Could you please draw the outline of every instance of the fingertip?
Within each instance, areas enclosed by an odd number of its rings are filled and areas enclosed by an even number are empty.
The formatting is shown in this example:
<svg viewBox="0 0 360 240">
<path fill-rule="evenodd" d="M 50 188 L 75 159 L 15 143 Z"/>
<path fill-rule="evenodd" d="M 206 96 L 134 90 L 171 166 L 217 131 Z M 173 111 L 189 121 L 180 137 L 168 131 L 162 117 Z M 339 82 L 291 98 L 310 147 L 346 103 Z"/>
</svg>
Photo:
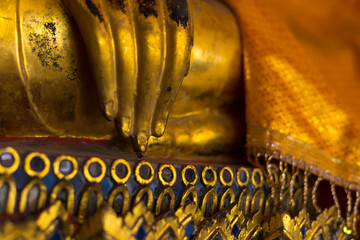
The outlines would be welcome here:
<svg viewBox="0 0 360 240">
<path fill-rule="evenodd" d="M 139 148 L 140 146 L 140 151 L 143 152 L 147 151 L 146 150 L 146 145 L 140 145 Z"/>
<path fill-rule="evenodd" d="M 114 120 L 117 113 L 117 108 L 115 103 L 114 105 L 114 101 L 109 101 L 105 103 L 104 104 L 104 113 L 107 120 L 112 121 Z"/>
<path fill-rule="evenodd" d="M 122 127 L 122 133 L 123 137 L 127 138 L 130 137 L 131 134 L 129 129 Z"/>
<path fill-rule="evenodd" d="M 124 137 L 126 137 L 126 138 L 130 136 L 132 132 L 131 129 L 132 128 L 131 119 L 129 118 L 123 118 L 121 122 L 121 131 Z"/>
<path fill-rule="evenodd" d="M 155 129 L 155 135 L 156 137 L 160 137 L 163 136 L 163 135 L 165 131 L 165 124 L 162 122 L 158 122 L 157 124 L 156 122 Z"/>
<path fill-rule="evenodd" d="M 137 143 L 139 151 L 143 153 L 146 151 L 148 143 L 148 137 L 146 133 L 142 132 L 137 135 Z"/>
</svg>

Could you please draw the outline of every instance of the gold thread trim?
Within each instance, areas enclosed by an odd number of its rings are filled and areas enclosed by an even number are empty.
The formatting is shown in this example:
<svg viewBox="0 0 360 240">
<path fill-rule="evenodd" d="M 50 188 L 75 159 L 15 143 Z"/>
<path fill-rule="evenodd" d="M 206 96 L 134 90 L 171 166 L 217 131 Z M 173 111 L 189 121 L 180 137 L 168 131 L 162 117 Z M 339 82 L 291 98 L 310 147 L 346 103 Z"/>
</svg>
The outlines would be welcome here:
<svg viewBox="0 0 360 240">
<path fill-rule="evenodd" d="M 25 186 L 25 187 L 22 191 L 20 197 L 19 207 L 19 211 L 20 213 L 24 213 L 26 211 L 28 203 L 28 195 L 31 189 L 36 186 L 38 187 L 39 193 L 37 203 L 37 208 L 38 210 L 43 208 L 45 206 L 47 195 L 47 189 L 43 182 L 40 179 L 36 178 L 35 178 Z"/>
<path fill-rule="evenodd" d="M 152 166 L 149 162 L 143 161 L 141 161 L 136 167 L 135 171 L 135 175 L 136 179 L 139 183 L 144 185 L 147 184 L 148 184 L 153 180 L 154 176 L 154 170 Z M 140 168 L 145 165 L 149 167 L 151 172 L 150 173 L 150 177 L 148 179 L 144 179 L 140 174 Z"/>
<path fill-rule="evenodd" d="M 122 194 L 123 198 L 123 204 L 121 214 L 123 215 L 129 210 L 130 202 L 130 198 L 128 190 L 126 186 L 125 185 L 121 185 L 112 190 L 109 196 L 108 200 L 108 204 L 112 207 L 113 207 L 115 200 L 115 199 L 118 194 Z"/>
<path fill-rule="evenodd" d="M 225 201 L 227 196 L 230 196 L 230 204 L 234 203 L 235 201 L 235 197 L 234 190 L 232 188 L 228 188 L 223 194 L 222 196 L 221 196 L 219 209 L 222 210 L 225 208 Z"/>
<path fill-rule="evenodd" d="M 99 158 L 95 157 L 93 157 L 86 161 L 86 162 L 84 166 L 84 175 L 86 179 L 90 182 L 94 182 L 97 183 L 101 182 L 105 175 L 106 171 L 106 166 L 104 162 Z M 89 171 L 89 168 L 92 163 L 97 163 L 99 164 L 101 168 L 101 172 L 99 176 L 95 177 L 92 176 Z"/>
<path fill-rule="evenodd" d="M 234 175 L 232 169 L 228 166 L 226 166 L 222 168 L 219 175 L 220 183 L 224 186 L 231 186 L 233 182 Z M 223 173 L 224 175 L 225 170 L 226 170 L 230 173 L 231 177 L 231 180 L 228 182 L 227 183 L 224 179 Z"/>
<path fill-rule="evenodd" d="M 196 205 L 197 207 L 198 203 L 198 197 L 196 188 L 193 186 L 189 186 L 184 192 L 181 198 L 181 206 L 184 206 L 186 202 L 187 197 L 191 194 L 193 199 L 193 201 Z"/>
<path fill-rule="evenodd" d="M 75 193 L 74 189 L 71 183 L 70 182 L 62 181 L 53 187 L 53 188 L 50 195 L 50 203 L 53 204 L 57 201 L 58 193 L 59 195 L 60 191 L 64 190 L 67 192 L 67 196 L 66 209 L 68 213 L 73 214 L 74 209 L 74 205 Z"/>
<path fill-rule="evenodd" d="M 251 201 L 250 193 L 249 189 L 245 188 L 244 188 L 241 193 L 239 197 L 238 204 L 238 208 L 242 210 L 243 211 L 245 215 L 249 213 L 250 209 L 250 199 Z M 245 202 L 245 206 L 242 205 L 244 198 L 245 197 L 246 197 Z"/>
<path fill-rule="evenodd" d="M 205 215 L 206 207 L 209 197 L 212 196 L 212 201 L 211 216 L 215 211 L 217 206 L 218 198 L 216 190 L 214 187 L 211 187 L 206 193 L 203 198 L 203 200 L 201 208 L 201 212 L 204 217 Z"/>
<path fill-rule="evenodd" d="M 7 200 L 5 210 L 5 212 L 9 214 L 13 214 L 15 210 L 17 193 L 16 185 L 12 177 L 7 175 L 1 178 L 0 179 L 0 188 L 1 188 L 5 185 L 9 186 L 8 187 Z"/>
<path fill-rule="evenodd" d="M 42 178 L 47 175 L 50 169 L 50 161 L 46 155 L 46 154 L 41 153 L 37 152 L 33 152 L 29 154 L 28 154 L 25 159 L 24 162 L 24 169 L 27 174 L 31 177 L 37 177 Z M 40 172 L 34 171 L 31 167 L 31 162 L 33 158 L 34 158 L 36 157 L 41 158 L 44 163 L 44 167 Z"/>
<path fill-rule="evenodd" d="M 127 182 L 131 175 L 131 169 L 129 163 L 124 159 L 118 159 L 114 161 L 111 167 L 111 175 L 115 182 L 119 183 L 120 184 L 125 184 Z M 119 164 L 123 164 L 126 168 L 127 169 L 127 173 L 125 177 L 124 178 L 120 178 L 116 173 L 116 169 Z"/>
<path fill-rule="evenodd" d="M 175 194 L 171 187 L 167 187 L 159 194 L 155 210 L 155 214 L 158 215 L 161 213 L 161 207 L 163 199 L 165 195 L 169 195 L 170 197 L 169 207 L 168 211 L 174 209 L 175 203 L 176 197 L 175 199 Z"/>
<path fill-rule="evenodd" d="M 174 165 L 168 164 L 163 164 L 165 165 L 161 165 L 159 170 L 158 172 L 158 176 L 161 183 L 165 186 L 173 186 L 175 184 L 177 176 L 176 177 L 176 172 L 174 167 L 172 166 Z M 162 175 L 163 172 L 165 168 L 169 168 L 173 175 L 173 177 L 170 182 L 165 181 L 165 180 Z"/>
<path fill-rule="evenodd" d="M 237 180 L 238 184 L 242 187 L 247 186 L 248 183 L 250 179 L 250 175 L 248 169 L 243 167 L 240 167 L 237 173 Z M 242 173 L 240 172 L 244 171 L 246 175 L 246 180 L 245 182 L 241 181 L 240 173 Z"/>
<path fill-rule="evenodd" d="M 262 127 L 248 126 L 247 131 L 247 143 L 248 153 L 253 156 L 269 154 L 289 164 L 292 164 L 301 169 L 308 168 L 309 172 L 324 179 L 335 183 L 338 185 L 348 189 L 351 183 L 356 183 L 356 191 L 360 191 L 360 176 L 356 173 L 360 173 L 360 167 L 359 165 L 346 162 L 333 158 L 322 151 L 310 145 L 300 141 L 287 135 L 274 130 Z"/>
<path fill-rule="evenodd" d="M 53 165 L 54 169 L 54 173 L 58 178 L 59 179 L 72 180 L 70 179 L 74 178 L 78 171 L 78 164 L 77 160 L 74 157 L 62 155 L 58 157 L 57 157 L 54 162 Z M 71 162 L 72 163 L 73 171 L 65 176 L 60 170 L 60 165 L 62 161 L 67 160 Z"/>
<path fill-rule="evenodd" d="M 104 198 L 103 200 L 102 190 L 101 186 L 97 184 L 93 185 L 91 185 L 87 187 L 81 197 L 79 210 L 78 211 L 78 221 L 82 223 L 84 220 L 86 216 L 86 212 L 88 207 L 89 201 L 89 197 L 91 193 L 95 192 L 97 197 L 97 205 L 96 203 L 97 208 L 99 208 L 103 202 Z"/>
<path fill-rule="evenodd" d="M 18 152 L 14 149 L 10 147 L 7 147 L 0 150 L 0 156 L 4 153 L 8 152 L 9 153 L 12 155 L 14 160 L 12 165 L 9 167 L 2 166 L 2 164 L 0 164 L 0 174 L 7 174 L 9 175 L 13 173 L 18 169 L 20 162 L 20 158 Z"/>
<path fill-rule="evenodd" d="M 204 167 L 204 168 L 202 172 L 202 179 L 203 183 L 207 186 L 214 186 L 216 184 L 217 180 L 217 176 L 216 172 L 212 166 L 208 166 Z M 212 181 L 208 181 L 206 178 L 206 173 L 209 169 L 213 174 L 214 178 Z"/>
<path fill-rule="evenodd" d="M 261 170 L 257 168 L 256 168 L 254 169 L 253 169 L 251 177 L 252 183 L 253 184 L 255 188 L 259 188 L 263 185 L 264 177 Z M 256 173 L 259 174 L 259 182 L 256 181 L 255 175 Z"/>
<path fill-rule="evenodd" d="M 145 187 L 141 189 L 140 189 L 136 195 L 134 204 L 135 203 L 136 204 L 140 202 L 144 196 L 145 192 L 148 195 L 147 208 L 151 210 L 153 208 L 153 204 L 154 198 L 153 193 L 150 187 Z"/>
<path fill-rule="evenodd" d="M 262 207 L 263 209 L 265 198 L 265 194 L 263 189 L 258 189 L 254 194 L 252 197 L 251 204 L 251 212 L 255 212 L 258 211 L 262 213 L 263 211 Z M 257 202 L 257 198 L 259 198 L 258 206 L 257 206 L 256 207 Z M 258 207 L 258 209 L 256 208 Z"/>
<path fill-rule="evenodd" d="M 186 166 L 182 169 L 182 179 L 184 183 L 186 186 L 189 185 L 195 185 L 198 179 L 198 175 L 197 170 L 194 165 L 188 165 Z M 186 175 L 185 175 L 187 170 L 192 170 L 194 172 L 195 178 L 194 180 L 190 182 L 186 179 Z"/>
</svg>

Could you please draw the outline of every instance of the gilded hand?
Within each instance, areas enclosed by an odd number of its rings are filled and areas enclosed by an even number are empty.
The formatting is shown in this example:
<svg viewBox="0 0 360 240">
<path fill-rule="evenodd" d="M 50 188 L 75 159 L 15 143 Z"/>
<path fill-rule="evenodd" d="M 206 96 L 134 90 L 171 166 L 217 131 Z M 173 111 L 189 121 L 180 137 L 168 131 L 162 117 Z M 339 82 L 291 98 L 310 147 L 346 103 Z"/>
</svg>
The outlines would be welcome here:
<svg viewBox="0 0 360 240">
<path fill-rule="evenodd" d="M 69 0 L 61 0 L 74 17 L 82 35 L 89 55 L 92 72 L 97 84 L 103 113 L 109 121 L 114 121 L 119 132 L 125 137 L 131 137 L 135 151 L 141 154 L 146 151 L 148 139 L 151 135 L 160 137 L 164 133 L 169 112 L 179 90 L 183 79 L 188 72 L 192 43 L 193 29 L 187 0 Z"/>
</svg>

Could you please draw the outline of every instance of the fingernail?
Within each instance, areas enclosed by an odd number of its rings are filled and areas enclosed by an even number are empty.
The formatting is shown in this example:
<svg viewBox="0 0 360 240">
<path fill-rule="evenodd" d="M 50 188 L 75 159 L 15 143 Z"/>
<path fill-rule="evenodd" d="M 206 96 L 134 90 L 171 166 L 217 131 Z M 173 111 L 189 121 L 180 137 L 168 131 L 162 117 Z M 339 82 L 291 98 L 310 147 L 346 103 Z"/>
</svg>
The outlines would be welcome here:
<svg viewBox="0 0 360 240">
<path fill-rule="evenodd" d="M 165 129 L 165 125 L 162 123 L 157 123 L 155 128 L 155 132 L 157 136 L 162 136 L 164 133 Z"/>
<path fill-rule="evenodd" d="M 140 145 L 139 148 L 140 146 L 140 151 L 143 152 L 145 152 L 146 148 L 146 145 Z"/>
<path fill-rule="evenodd" d="M 123 118 L 122 121 L 122 128 L 121 126 L 122 133 L 124 137 L 129 137 L 131 132 L 131 122 L 130 118 Z"/>
<path fill-rule="evenodd" d="M 138 145 L 141 152 L 145 152 L 146 150 L 147 145 L 147 141 L 148 139 L 146 134 L 144 133 L 139 133 L 137 139 Z"/>
<path fill-rule="evenodd" d="M 115 106 L 113 101 L 108 101 L 110 102 L 105 103 L 105 117 L 110 121 L 114 120 L 114 117 L 116 113 L 115 112 Z"/>
</svg>

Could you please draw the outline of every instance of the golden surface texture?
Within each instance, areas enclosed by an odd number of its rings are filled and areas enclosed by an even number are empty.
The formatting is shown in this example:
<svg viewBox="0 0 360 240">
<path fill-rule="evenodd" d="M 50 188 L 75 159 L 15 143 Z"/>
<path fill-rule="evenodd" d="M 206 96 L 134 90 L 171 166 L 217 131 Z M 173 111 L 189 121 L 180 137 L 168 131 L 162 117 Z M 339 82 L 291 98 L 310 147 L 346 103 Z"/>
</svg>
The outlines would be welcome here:
<svg viewBox="0 0 360 240">
<path fill-rule="evenodd" d="M 315 167 L 313 173 L 318 175 L 318 171 L 322 171 L 331 180 L 335 180 L 335 175 L 349 182 L 359 183 L 360 169 L 360 100 L 358 92 L 360 88 L 359 56 L 360 52 L 360 6 L 358 1 L 286 1 L 278 0 L 267 3 L 260 1 L 244 1 L 226 0 L 238 15 L 243 40 L 246 107 L 247 143 L 250 149 L 254 147 L 272 149 L 289 155 L 308 164 L 305 168 Z"/>
<path fill-rule="evenodd" d="M 0 189 L 8 188 L 2 192 L 1 198 L 6 200 L 1 207 L 4 215 L 0 230 L 0 239 L 19 239 L 19 235 L 26 239 L 38 239 L 29 234 L 33 231 L 49 236 L 56 233 L 67 239 L 103 239 L 111 234 L 113 239 L 120 239 L 143 236 L 147 239 L 163 239 L 166 235 L 173 239 L 210 239 L 219 234 L 225 239 L 277 239 L 282 236 L 288 239 L 318 239 L 321 235 L 323 240 L 338 235 L 338 239 L 353 239 L 358 221 L 357 212 L 360 200 L 358 192 L 353 206 L 349 194 L 346 215 L 341 215 L 340 198 L 334 197 L 337 191 L 333 183 L 329 187 L 335 202 L 332 208 L 319 207 L 318 203 L 324 196 L 320 192 L 319 184 L 323 179 L 319 178 L 311 180 L 306 172 L 292 171 L 282 167 L 267 169 L 272 177 L 268 178 L 261 168 L 231 166 L 222 164 L 222 166 L 206 165 L 177 164 L 173 162 L 156 163 L 147 161 L 138 162 L 136 156 L 120 158 L 81 156 L 78 151 L 76 156 L 59 155 L 53 152 L 48 152 L 40 156 L 38 152 L 17 149 L 7 146 L 0 150 L 10 156 L 19 157 L 18 161 L 38 161 L 35 165 L 19 165 L 13 162 L 10 168 L 6 168 L 0 177 Z M 50 160 L 51 168 L 41 178 L 34 176 L 30 170 L 36 171 L 40 159 L 44 163 Z M 70 164 L 66 168 L 61 162 L 68 159 Z M 185 235 L 174 235 L 174 231 Z M 37 223 L 37 226 L 24 223 Z M 98 163 L 95 168 L 91 163 Z M 49 185 L 49 178 L 54 180 Z M 189 229 L 189 222 L 194 227 Z"/>
<path fill-rule="evenodd" d="M 240 92 L 240 35 L 235 15 L 223 4 L 213 0 L 201 1 L 159 1 L 130 0 L 125 2 L 98 0 L 25 0 L 5 0 L 0 2 L 0 49 L 2 53 L 0 59 L 0 103 L 0 135 L 6 137 L 46 137 L 50 136 L 104 140 L 113 140 L 125 150 L 130 150 L 131 143 L 137 153 L 142 154 L 147 150 L 150 135 L 148 155 L 165 157 L 174 156 L 182 157 L 223 152 L 233 149 L 239 135 L 237 129 L 240 123 L 235 116 L 238 111 L 229 111 Z M 160 138 L 164 133 L 172 104 L 173 108 L 165 136 Z M 117 135 L 117 131 L 121 134 L 121 139 Z"/>
<path fill-rule="evenodd" d="M 169 211 L 160 218 L 147 209 L 142 202 L 134 206 L 132 210 L 120 216 L 107 204 L 96 210 L 95 214 L 89 217 L 88 221 L 81 225 L 75 234 L 76 224 L 68 219 L 69 214 L 59 200 L 43 210 L 35 219 L 15 223 L 7 220 L 0 227 L 0 238 L 5 239 L 47 239 L 52 236 L 56 230 L 61 232 L 68 239 L 112 239 L 116 240 L 127 239 L 138 239 L 137 234 L 140 228 L 144 231 L 145 239 L 188 239 L 186 228 L 190 222 L 194 227 L 197 233 L 190 235 L 195 239 L 239 239 L 251 240 L 256 239 L 273 239 L 282 238 L 298 240 L 305 239 L 311 240 L 319 238 L 333 237 L 337 233 L 337 239 L 355 239 L 346 229 L 334 233 L 333 228 L 337 226 L 336 219 L 336 211 L 334 206 L 324 210 L 316 219 L 311 219 L 305 210 L 300 211 L 297 215 L 293 216 L 288 213 L 277 213 L 272 217 L 263 222 L 263 216 L 260 211 L 246 218 L 241 208 L 234 204 L 221 211 L 222 218 L 217 215 L 205 218 L 197 204 L 182 205 L 173 211 Z M 236 235 L 231 229 L 239 229 Z"/>
</svg>

